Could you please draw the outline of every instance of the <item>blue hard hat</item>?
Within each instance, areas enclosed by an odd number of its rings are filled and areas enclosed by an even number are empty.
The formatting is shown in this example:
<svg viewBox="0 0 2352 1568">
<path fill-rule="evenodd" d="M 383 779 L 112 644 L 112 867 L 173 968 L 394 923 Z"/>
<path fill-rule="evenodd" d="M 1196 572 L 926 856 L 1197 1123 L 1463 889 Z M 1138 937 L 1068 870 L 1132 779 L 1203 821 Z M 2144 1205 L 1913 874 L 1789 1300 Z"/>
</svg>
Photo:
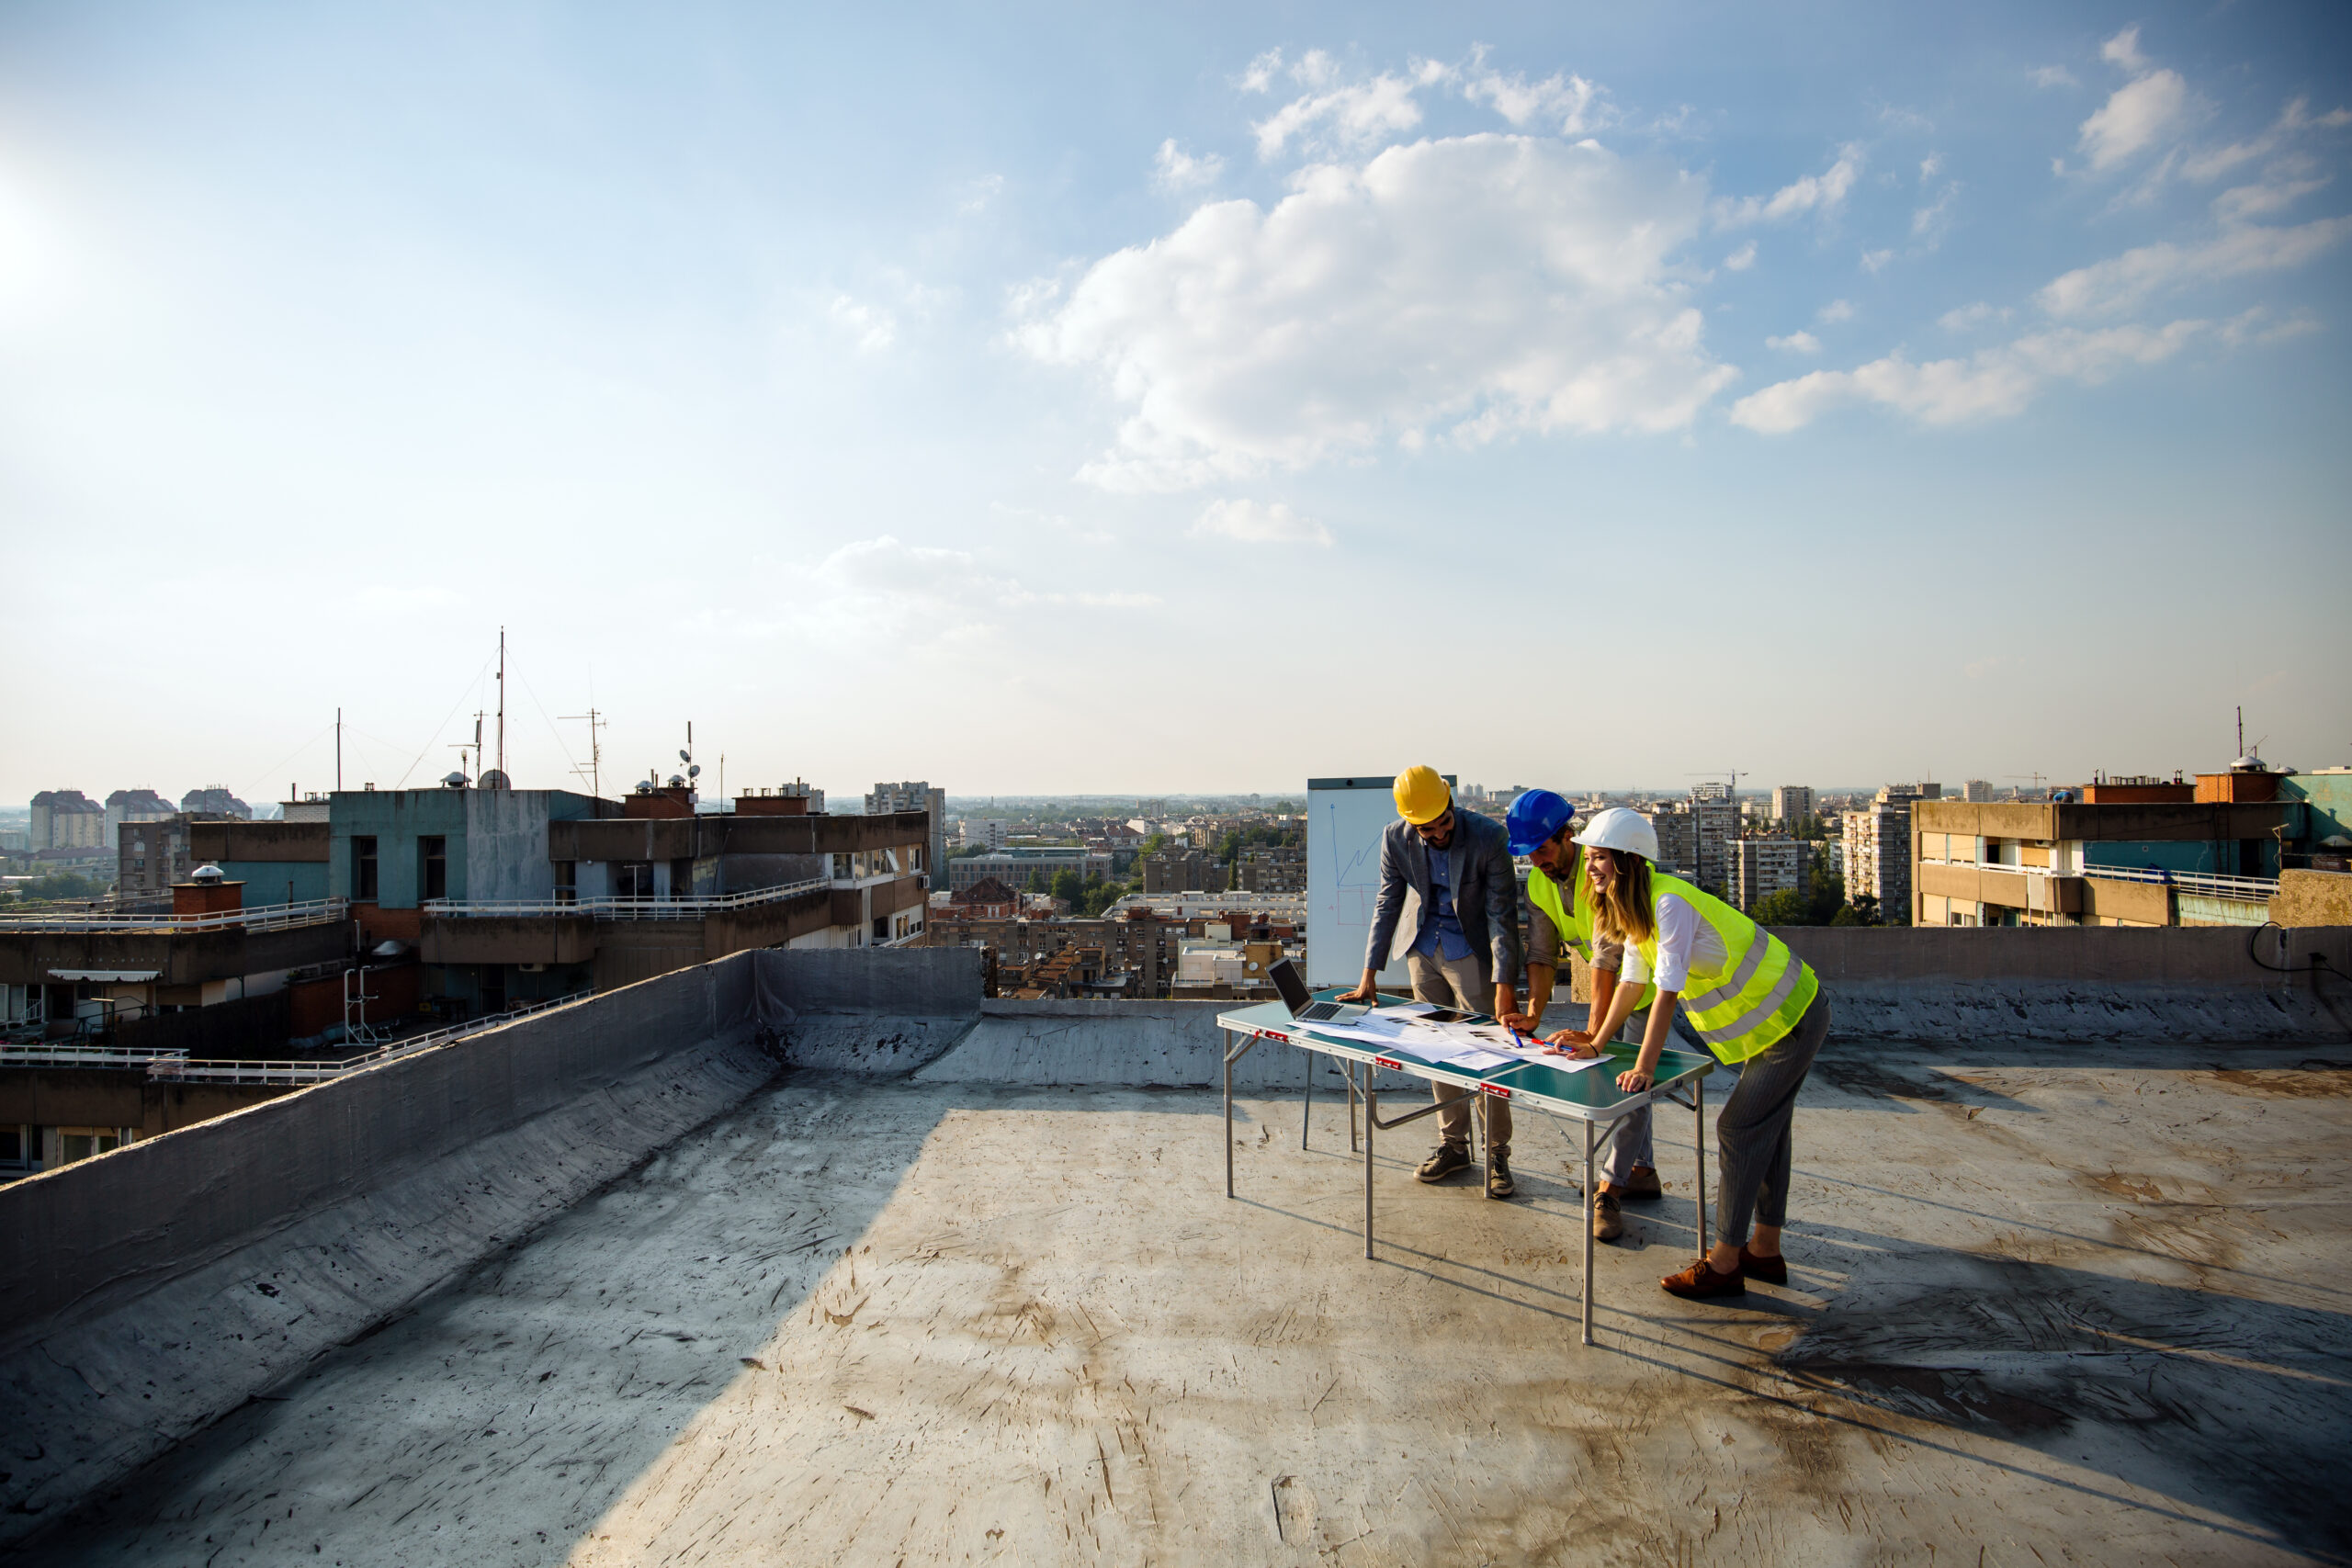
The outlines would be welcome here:
<svg viewBox="0 0 2352 1568">
<path fill-rule="evenodd" d="M 1528 854 L 1573 821 L 1576 810 L 1566 799 L 1549 790 L 1536 789 L 1521 794 L 1508 809 L 1506 820 L 1510 852 L 1515 855 Z"/>
</svg>

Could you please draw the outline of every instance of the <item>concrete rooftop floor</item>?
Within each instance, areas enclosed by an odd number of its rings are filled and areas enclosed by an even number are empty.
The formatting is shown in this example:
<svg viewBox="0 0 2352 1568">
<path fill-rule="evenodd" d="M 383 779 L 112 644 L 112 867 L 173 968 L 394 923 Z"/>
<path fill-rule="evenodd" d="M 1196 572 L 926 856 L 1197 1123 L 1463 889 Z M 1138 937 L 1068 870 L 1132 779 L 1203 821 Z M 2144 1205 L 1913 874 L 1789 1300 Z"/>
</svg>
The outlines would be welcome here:
<svg viewBox="0 0 2352 1568">
<path fill-rule="evenodd" d="M 1598 1249 L 1599 1345 L 1577 1346 L 1578 1244 L 1567 1132 L 1521 1113 L 1519 1203 L 1411 1181 L 1430 1122 L 1382 1136 L 1380 1258 L 1360 1257 L 1361 1167 L 1348 1156 L 1343 1104 L 1317 1096 L 1316 1148 L 1301 1153 L 1297 1100 L 1246 1101 L 1237 1125 L 1238 1201 L 1223 1199 L 1216 1096 L 1196 1091 L 1018 1089 L 802 1073 L 781 1080 L 409 1314 L 219 1423 L 30 1549 L 45 1562 L 643 1563 L 1808 1562 L 2259 1563 L 2352 1559 L 2352 1278 L 2346 1066 L 2301 1050 L 2172 1053 L 2049 1044 L 1935 1051 L 1841 1043 L 1823 1057 L 1800 1111 L 1792 1285 L 1726 1304 L 1675 1303 L 1654 1281 L 1692 1251 L 1688 1113 L 1660 1119 L 1666 1201 L 1629 1212 L 1627 1240 Z"/>
</svg>

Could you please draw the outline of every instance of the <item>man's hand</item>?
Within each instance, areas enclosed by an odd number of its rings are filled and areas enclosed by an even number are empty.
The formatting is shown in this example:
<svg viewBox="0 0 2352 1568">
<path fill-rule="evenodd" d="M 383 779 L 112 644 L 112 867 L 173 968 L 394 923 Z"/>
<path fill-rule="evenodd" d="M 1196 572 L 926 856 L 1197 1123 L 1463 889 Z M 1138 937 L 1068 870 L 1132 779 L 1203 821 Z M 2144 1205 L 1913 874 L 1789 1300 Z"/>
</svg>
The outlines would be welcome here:
<svg viewBox="0 0 2352 1568">
<path fill-rule="evenodd" d="M 1366 970 L 1359 986 L 1353 990 L 1341 994 L 1340 999 L 1344 1001 L 1377 1004 L 1377 971 Z"/>
<path fill-rule="evenodd" d="M 1494 1003 L 1490 1015 L 1499 1021 L 1517 1012 L 1516 989 L 1510 984 L 1498 982 L 1494 988 Z"/>
<path fill-rule="evenodd" d="M 1498 1021 L 1524 1035 L 1534 1036 L 1540 1029 L 1540 1018 L 1515 1009 L 1498 1016 Z"/>
</svg>

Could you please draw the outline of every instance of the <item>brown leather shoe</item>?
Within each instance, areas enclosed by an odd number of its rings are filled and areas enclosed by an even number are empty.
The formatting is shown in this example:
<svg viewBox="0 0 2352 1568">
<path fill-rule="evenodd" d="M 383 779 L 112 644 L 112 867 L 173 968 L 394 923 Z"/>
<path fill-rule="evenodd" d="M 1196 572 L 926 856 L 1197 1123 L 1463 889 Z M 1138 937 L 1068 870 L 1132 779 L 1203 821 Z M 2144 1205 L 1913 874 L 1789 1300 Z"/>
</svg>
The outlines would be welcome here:
<svg viewBox="0 0 2352 1568">
<path fill-rule="evenodd" d="M 1686 1299 L 1745 1295 L 1747 1280 L 1737 1270 L 1728 1274 L 1715 1272 L 1703 1255 L 1683 1270 L 1661 1279 L 1661 1287 L 1668 1292 Z"/>
<path fill-rule="evenodd" d="M 1638 1201 L 1661 1198 L 1663 1190 L 1657 1170 L 1652 1167 L 1635 1166 L 1624 1183 L 1611 1182 L 1611 1190 L 1621 1201 Z"/>
<path fill-rule="evenodd" d="M 1592 1215 L 1592 1235 L 1596 1240 L 1611 1241 L 1623 1236 L 1624 1228 L 1618 1199 L 1612 1192 L 1596 1191 Z"/>
<path fill-rule="evenodd" d="M 1785 1258 L 1778 1254 L 1767 1257 L 1755 1254 L 1743 1244 L 1740 1251 L 1739 1272 L 1742 1277 L 1784 1286 L 1788 1278 Z"/>
</svg>

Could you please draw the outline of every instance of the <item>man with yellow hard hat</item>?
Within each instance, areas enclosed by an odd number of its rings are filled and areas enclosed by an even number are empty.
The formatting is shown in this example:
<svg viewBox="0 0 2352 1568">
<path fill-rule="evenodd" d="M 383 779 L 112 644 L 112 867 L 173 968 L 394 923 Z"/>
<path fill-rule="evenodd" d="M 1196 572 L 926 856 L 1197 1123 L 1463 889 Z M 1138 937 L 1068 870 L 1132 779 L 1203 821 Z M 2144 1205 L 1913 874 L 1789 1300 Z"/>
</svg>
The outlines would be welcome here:
<svg viewBox="0 0 2352 1568">
<path fill-rule="evenodd" d="M 1401 957 L 1407 962 L 1416 999 L 1499 1017 L 1515 1011 L 1514 985 L 1521 967 L 1517 881 L 1505 828 L 1487 818 L 1455 808 L 1449 785 L 1433 769 L 1417 764 L 1397 775 L 1393 791 L 1400 819 L 1381 834 L 1381 882 L 1360 986 L 1346 999 L 1374 1001 L 1378 971 Z M 1467 1167 L 1471 1106 L 1459 1101 L 1438 1111 L 1442 1144 L 1417 1169 L 1419 1180 L 1434 1183 Z M 1486 1195 L 1507 1200 L 1515 1190 L 1508 1165 L 1512 1120 L 1507 1101 L 1478 1095 L 1489 1156 Z M 1432 1084 L 1433 1098 L 1442 1102 L 1460 1094 L 1453 1085 Z M 1408 893 L 1415 916 L 1407 920 Z"/>
</svg>

